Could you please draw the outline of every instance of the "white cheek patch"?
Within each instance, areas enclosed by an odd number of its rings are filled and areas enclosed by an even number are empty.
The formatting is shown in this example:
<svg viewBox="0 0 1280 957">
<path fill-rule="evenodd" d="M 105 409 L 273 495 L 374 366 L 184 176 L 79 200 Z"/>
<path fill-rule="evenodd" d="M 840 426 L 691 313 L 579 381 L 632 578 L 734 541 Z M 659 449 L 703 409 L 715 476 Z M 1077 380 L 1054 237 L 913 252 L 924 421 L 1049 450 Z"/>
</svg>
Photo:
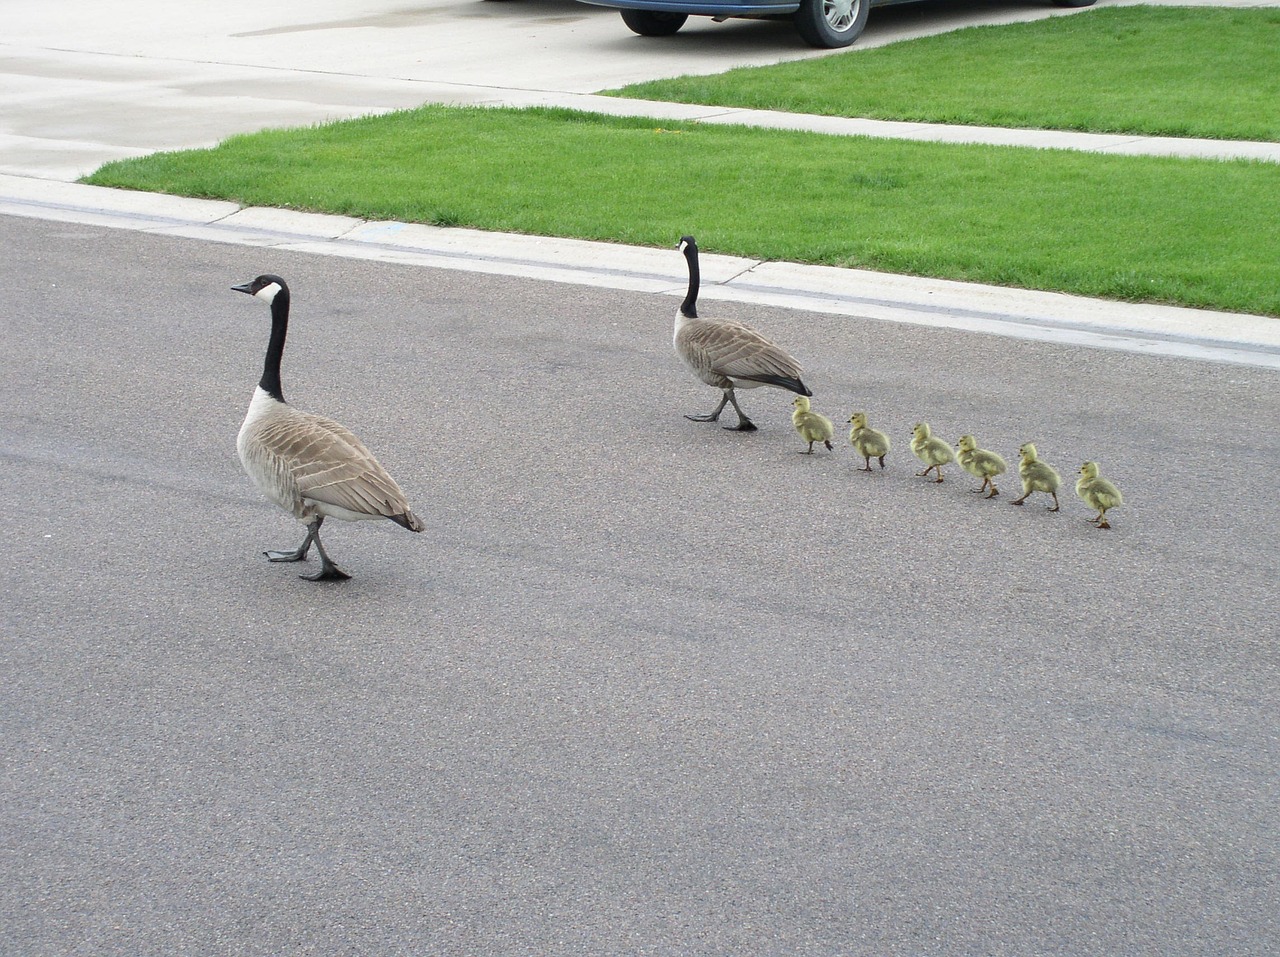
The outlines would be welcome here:
<svg viewBox="0 0 1280 957">
<path fill-rule="evenodd" d="M 281 286 L 277 283 L 273 282 L 254 293 L 255 297 L 260 298 L 268 303 L 272 302 L 281 289 Z"/>
</svg>

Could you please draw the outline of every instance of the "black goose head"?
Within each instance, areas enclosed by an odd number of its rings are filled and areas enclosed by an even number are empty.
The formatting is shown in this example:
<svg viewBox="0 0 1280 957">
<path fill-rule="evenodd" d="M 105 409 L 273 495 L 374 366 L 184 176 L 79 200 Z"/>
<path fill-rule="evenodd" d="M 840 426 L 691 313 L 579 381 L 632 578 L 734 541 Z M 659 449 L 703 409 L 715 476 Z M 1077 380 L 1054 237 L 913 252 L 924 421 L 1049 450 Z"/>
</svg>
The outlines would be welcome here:
<svg viewBox="0 0 1280 957">
<path fill-rule="evenodd" d="M 279 294 L 283 293 L 286 301 L 288 297 L 288 286 L 282 278 L 273 274 L 263 274 L 249 282 L 233 286 L 232 290 L 248 294 L 263 299 L 270 304 L 274 301 Z"/>
</svg>

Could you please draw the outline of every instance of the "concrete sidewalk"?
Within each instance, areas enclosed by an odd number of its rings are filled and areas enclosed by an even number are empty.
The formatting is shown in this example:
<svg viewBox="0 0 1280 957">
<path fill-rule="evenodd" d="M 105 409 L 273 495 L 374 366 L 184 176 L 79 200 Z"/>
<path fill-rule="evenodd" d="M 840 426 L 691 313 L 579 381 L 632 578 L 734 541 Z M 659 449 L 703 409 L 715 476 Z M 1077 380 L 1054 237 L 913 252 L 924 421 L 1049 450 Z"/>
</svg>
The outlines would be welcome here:
<svg viewBox="0 0 1280 957">
<path fill-rule="evenodd" d="M 516 106 L 544 105 L 659 119 L 781 127 L 833 134 L 1214 158 L 1241 158 L 1280 162 L 1280 144 L 1171 139 L 861 120 L 618 99 L 594 95 L 594 91 L 640 80 L 833 55 L 856 55 L 857 50 L 972 25 L 1006 23 L 1078 14 L 1039 0 L 975 0 L 962 4 L 916 4 L 878 8 L 855 49 L 819 52 L 802 46 L 787 22 L 739 21 L 720 25 L 698 17 L 670 40 L 634 37 L 614 12 L 566 0 L 520 0 L 512 3 L 430 0 L 408 12 L 387 0 L 368 0 L 356 10 L 340 0 L 286 0 L 268 6 L 237 0 L 216 6 L 142 0 L 126 11 L 78 0 L 56 5 L 34 0 L 9 0 L 0 52 L 0 172 L 71 181 L 110 161 L 159 151 L 210 146 L 231 135 L 278 126 L 296 126 L 435 103 Z M 1226 0 L 1232 6 L 1272 6 L 1280 0 L 1250 3 Z"/>
<path fill-rule="evenodd" d="M 286 72 L 258 67 L 201 64 L 137 62 L 109 55 L 61 53 L 56 64 L 42 61 L 41 52 L 0 45 L 0 63 L 26 62 L 39 69 L 69 77 L 99 77 L 76 103 L 47 103 L 47 93 L 32 94 L 25 113 L 4 123 L 4 114 L 15 106 L 0 95 L 0 173 L 72 181 L 90 173 L 106 162 L 168 150 L 210 147 L 231 135 L 280 126 L 297 126 L 412 108 L 425 103 L 503 107 L 558 107 L 610 115 L 651 117 L 657 120 L 765 127 L 839 135 L 1142 155 L 1280 163 L 1280 143 L 1161 137 L 887 121 L 629 99 L 585 93 L 492 87 L 488 85 L 359 76 Z M 77 90 L 88 81 L 80 78 L 68 85 Z"/>
</svg>

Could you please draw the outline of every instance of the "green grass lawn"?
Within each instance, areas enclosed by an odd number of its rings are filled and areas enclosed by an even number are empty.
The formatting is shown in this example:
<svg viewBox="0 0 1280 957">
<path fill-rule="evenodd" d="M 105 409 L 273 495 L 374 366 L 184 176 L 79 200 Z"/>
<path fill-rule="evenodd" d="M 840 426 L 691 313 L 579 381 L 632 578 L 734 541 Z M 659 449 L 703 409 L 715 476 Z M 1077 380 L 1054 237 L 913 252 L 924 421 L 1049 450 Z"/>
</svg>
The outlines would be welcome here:
<svg viewBox="0 0 1280 957">
<path fill-rule="evenodd" d="M 615 118 L 566 111 L 430 107 L 316 127 L 234 137 L 214 149 L 161 154 L 111 163 L 85 180 L 97 184 L 357 216 L 670 247 L 682 233 L 694 232 L 708 251 L 768 259 L 828 264 L 1129 299 L 1280 315 L 1280 165 L 1092 155 L 1084 153 L 822 136 L 818 134 Z"/>
<path fill-rule="evenodd" d="M 629 97 L 830 115 L 925 122 L 1270 141 L 1280 141 L 1280 9 L 1220 9 L 1137 6 L 1105 8 L 1023 24 L 977 27 L 883 46 L 768 67 L 736 69 L 723 74 L 642 83 L 607 92 Z"/>
</svg>

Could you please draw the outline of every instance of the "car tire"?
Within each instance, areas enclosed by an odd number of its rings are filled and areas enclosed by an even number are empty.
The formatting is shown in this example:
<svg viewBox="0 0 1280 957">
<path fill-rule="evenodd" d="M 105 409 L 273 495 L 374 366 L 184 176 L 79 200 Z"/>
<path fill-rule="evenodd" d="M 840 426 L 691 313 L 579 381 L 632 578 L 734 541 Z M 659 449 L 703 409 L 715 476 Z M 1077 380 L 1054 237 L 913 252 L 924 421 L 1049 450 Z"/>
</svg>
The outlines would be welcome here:
<svg viewBox="0 0 1280 957">
<path fill-rule="evenodd" d="M 813 47 L 834 49 L 851 45 L 862 33 L 868 18 L 871 0 L 801 0 L 801 4 L 793 18 L 797 30 L 805 41 Z"/>
<path fill-rule="evenodd" d="M 624 22 L 634 33 L 642 36 L 653 37 L 672 36 L 683 26 L 687 19 L 687 15 L 666 12 L 628 9 L 619 11 Z"/>
</svg>

